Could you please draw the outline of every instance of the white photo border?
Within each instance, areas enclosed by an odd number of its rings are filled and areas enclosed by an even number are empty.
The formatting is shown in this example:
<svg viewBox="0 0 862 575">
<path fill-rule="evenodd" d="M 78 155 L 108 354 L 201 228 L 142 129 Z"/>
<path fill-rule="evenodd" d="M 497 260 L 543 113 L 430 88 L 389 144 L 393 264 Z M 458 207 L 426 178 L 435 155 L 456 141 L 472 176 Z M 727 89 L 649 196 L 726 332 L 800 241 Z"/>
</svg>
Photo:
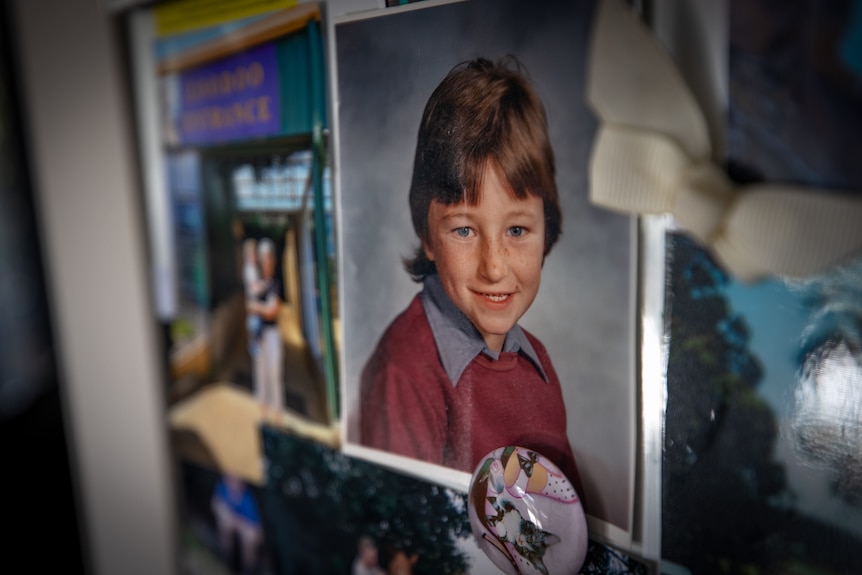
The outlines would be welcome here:
<svg viewBox="0 0 862 575">
<path fill-rule="evenodd" d="M 630 405 L 629 420 L 635 422 L 628 456 L 632 466 L 629 476 L 628 530 L 594 516 L 587 516 L 592 537 L 650 558 L 657 558 L 660 553 L 660 501 L 661 430 L 663 426 L 662 381 L 664 370 L 653 361 L 645 361 L 643 355 L 662 345 L 663 327 L 660 322 L 663 305 L 664 241 L 654 242 L 662 223 L 648 222 L 640 226 L 638 220 L 631 218 L 630 250 L 632 254 L 628 298 L 633 313 L 627 354 L 635 398 Z M 345 196 L 341 176 L 340 107 L 337 38 L 337 28 L 344 24 L 473 0 L 426 0 L 398 7 L 369 9 L 354 14 L 327 14 L 328 66 L 332 131 L 330 135 L 338 251 L 338 292 L 341 320 L 341 343 L 339 347 L 342 449 L 346 454 L 368 460 L 403 473 L 434 481 L 453 489 L 467 491 L 471 474 L 360 445 L 351 439 L 350 393 L 349 386 L 357 384 L 358 373 L 349 378 L 345 344 L 345 311 L 351 304 L 345 296 L 346 268 L 352 265 L 343 258 L 345 242 L 342 223 L 346 215 L 342 201 Z M 660 331 L 653 333 L 657 320 Z M 654 401 L 658 391 L 659 405 Z"/>
</svg>

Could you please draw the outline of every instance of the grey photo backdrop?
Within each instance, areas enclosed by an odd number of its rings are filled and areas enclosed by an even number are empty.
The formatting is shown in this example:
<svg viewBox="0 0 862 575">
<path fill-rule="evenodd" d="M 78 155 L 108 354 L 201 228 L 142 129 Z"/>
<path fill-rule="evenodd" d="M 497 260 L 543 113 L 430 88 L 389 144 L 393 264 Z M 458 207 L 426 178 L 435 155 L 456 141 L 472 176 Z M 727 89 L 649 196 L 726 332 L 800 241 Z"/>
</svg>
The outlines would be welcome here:
<svg viewBox="0 0 862 575">
<path fill-rule="evenodd" d="M 334 22 L 335 110 L 337 119 L 338 163 L 336 171 L 340 238 L 342 341 L 342 411 L 348 443 L 358 443 L 358 402 L 360 372 L 386 327 L 421 288 L 404 271 L 401 260 L 419 246 L 410 221 L 408 196 L 417 131 L 424 105 L 434 88 L 455 64 L 481 56 L 494 60 L 511 53 L 521 60 L 545 104 L 557 165 L 557 180 L 563 212 L 563 235 L 546 260 L 539 295 L 520 323 L 546 345 L 562 383 L 568 418 L 568 434 L 581 472 L 591 515 L 625 532 L 631 532 L 635 467 L 637 380 L 635 375 L 636 275 L 636 227 L 632 219 L 590 206 L 588 198 L 588 162 L 597 122 L 584 102 L 587 47 L 594 7 L 592 2 L 552 1 L 528 4 L 515 0 L 472 0 L 452 3 L 422 2 L 409 9 L 376 10 L 373 15 Z"/>
</svg>

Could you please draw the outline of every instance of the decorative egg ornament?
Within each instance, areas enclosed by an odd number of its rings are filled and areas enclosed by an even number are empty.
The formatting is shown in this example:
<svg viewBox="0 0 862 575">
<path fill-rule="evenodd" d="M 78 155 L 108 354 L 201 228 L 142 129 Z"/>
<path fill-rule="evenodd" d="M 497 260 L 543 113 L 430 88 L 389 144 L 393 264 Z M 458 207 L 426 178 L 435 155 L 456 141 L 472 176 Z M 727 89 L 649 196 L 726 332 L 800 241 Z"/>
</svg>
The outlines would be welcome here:
<svg viewBox="0 0 862 575">
<path fill-rule="evenodd" d="M 570 481 L 550 460 L 533 450 L 515 446 L 497 448 L 482 459 L 473 473 L 470 483 L 468 513 L 473 533 L 480 548 L 502 571 L 511 575 L 576 575 L 584 563 L 588 542 L 588 532 L 586 518 L 579 495 Z"/>
</svg>

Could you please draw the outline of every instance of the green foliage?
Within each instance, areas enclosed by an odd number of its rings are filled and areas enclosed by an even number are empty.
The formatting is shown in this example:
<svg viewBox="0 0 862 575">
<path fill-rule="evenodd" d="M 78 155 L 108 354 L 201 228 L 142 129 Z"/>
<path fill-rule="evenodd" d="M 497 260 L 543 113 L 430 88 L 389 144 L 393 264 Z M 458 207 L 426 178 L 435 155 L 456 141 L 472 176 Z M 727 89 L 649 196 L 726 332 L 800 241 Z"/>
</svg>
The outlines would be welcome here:
<svg viewBox="0 0 862 575">
<path fill-rule="evenodd" d="M 685 236 L 673 236 L 669 301 L 670 347 L 668 373 L 668 396 L 663 474 L 663 555 L 690 568 L 695 573 L 760 573 L 758 566 L 764 562 L 763 548 L 756 544 L 772 531 L 783 514 L 768 504 L 785 490 L 784 469 L 772 461 L 772 451 L 778 428 L 771 410 L 755 392 L 763 371 L 758 361 L 748 350 L 749 330 L 743 319 L 732 314 L 723 293 L 729 279 L 707 254 Z"/>
<path fill-rule="evenodd" d="M 356 553 L 357 540 L 365 534 L 377 542 L 383 566 L 398 549 L 418 556 L 414 574 L 456 574 L 468 571 L 467 558 L 457 545 L 458 539 L 472 535 L 466 510 L 466 495 L 387 470 L 383 467 L 347 457 L 336 451 L 263 428 L 263 444 L 268 464 L 265 506 L 273 523 L 270 528 L 275 540 L 282 572 L 315 574 L 346 573 Z"/>
<path fill-rule="evenodd" d="M 787 490 L 784 467 L 772 459 L 778 432 L 776 417 L 756 391 L 764 370 L 748 348 L 749 330 L 743 318 L 733 314 L 723 294 L 728 279 L 707 253 L 683 234 L 670 237 L 671 254 L 667 325 L 671 335 L 667 380 L 667 410 L 662 475 L 662 556 L 698 575 L 846 574 L 862 572 L 858 558 L 859 538 L 835 526 L 800 514 L 793 507 L 793 494 Z"/>
<path fill-rule="evenodd" d="M 194 328 L 189 320 L 181 318 L 172 322 L 170 326 L 172 339 L 175 341 L 187 340 L 195 335 Z"/>
</svg>

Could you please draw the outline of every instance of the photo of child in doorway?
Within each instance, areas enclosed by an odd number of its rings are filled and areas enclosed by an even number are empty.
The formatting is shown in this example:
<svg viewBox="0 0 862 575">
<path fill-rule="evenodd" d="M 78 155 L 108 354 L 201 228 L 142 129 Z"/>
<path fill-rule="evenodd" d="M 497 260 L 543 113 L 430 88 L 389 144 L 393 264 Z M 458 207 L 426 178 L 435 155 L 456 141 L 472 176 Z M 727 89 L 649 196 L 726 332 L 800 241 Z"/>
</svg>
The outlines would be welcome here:
<svg viewBox="0 0 862 575">
<path fill-rule="evenodd" d="M 520 445 L 536 450 L 553 461 L 579 486 L 578 471 L 566 433 L 566 413 L 558 378 L 544 345 L 517 324 L 538 293 L 543 263 L 561 232 L 561 216 L 555 179 L 555 159 L 548 136 L 544 107 L 517 60 L 510 56 L 495 63 L 482 57 L 456 66 L 437 87 L 427 102 L 420 126 L 409 199 L 413 224 L 421 246 L 405 263 L 406 271 L 424 288 L 388 327 L 361 375 L 361 444 L 470 472 L 487 453 L 503 445 Z"/>
</svg>

